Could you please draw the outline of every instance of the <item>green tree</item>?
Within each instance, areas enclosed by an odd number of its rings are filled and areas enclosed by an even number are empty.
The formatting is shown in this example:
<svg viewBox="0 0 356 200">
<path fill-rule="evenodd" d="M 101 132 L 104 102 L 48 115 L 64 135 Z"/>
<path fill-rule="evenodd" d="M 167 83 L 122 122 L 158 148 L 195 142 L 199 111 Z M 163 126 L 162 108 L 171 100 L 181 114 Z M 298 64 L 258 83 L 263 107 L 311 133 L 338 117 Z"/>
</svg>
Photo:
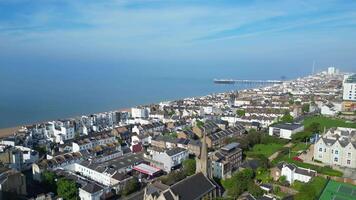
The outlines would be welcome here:
<svg viewBox="0 0 356 200">
<path fill-rule="evenodd" d="M 199 120 L 196 121 L 196 126 L 200 128 L 204 126 L 204 122 L 203 122 Z"/>
<path fill-rule="evenodd" d="M 281 120 L 282 122 L 289 123 L 293 122 L 293 117 L 289 114 L 291 113 L 287 112 L 282 116 Z"/>
<path fill-rule="evenodd" d="M 66 178 L 62 178 L 58 180 L 57 185 L 57 194 L 65 200 L 77 200 L 78 198 L 78 192 L 76 184 L 74 181 L 65 179 Z"/>
<path fill-rule="evenodd" d="M 264 193 L 264 191 L 252 181 L 251 180 L 248 184 L 248 185 L 247 189 L 249 193 L 250 193 L 255 197 L 261 197 Z"/>
<path fill-rule="evenodd" d="M 245 169 L 241 171 L 234 174 L 231 178 L 223 180 L 222 179 L 222 184 L 225 189 L 227 190 L 227 194 L 231 197 L 236 198 L 242 194 L 243 192 L 248 190 L 248 186 L 252 180 L 253 176 L 254 178 L 254 174 L 252 169 Z"/>
<path fill-rule="evenodd" d="M 320 123 L 316 122 L 312 122 L 307 128 L 307 130 L 312 132 L 313 133 L 320 133 L 321 131 L 321 127 Z"/>
<path fill-rule="evenodd" d="M 193 159 L 187 159 L 183 161 L 183 169 L 185 173 L 189 176 L 195 174 L 196 168 L 196 161 Z"/>
<path fill-rule="evenodd" d="M 292 135 L 292 137 L 291 137 L 293 142 L 304 142 L 309 138 L 311 137 L 312 133 L 307 131 L 301 131 L 303 132 L 299 132 Z"/>
<path fill-rule="evenodd" d="M 241 117 L 244 116 L 245 116 L 245 110 L 241 109 L 237 109 L 239 110 L 236 110 L 236 114 Z"/>
<path fill-rule="evenodd" d="M 51 191 L 56 192 L 57 188 L 56 182 L 56 178 L 57 178 L 54 172 L 48 171 L 44 171 L 42 174 L 42 181 L 44 185 L 47 189 Z"/>
<path fill-rule="evenodd" d="M 306 103 L 302 105 L 302 109 L 303 113 L 308 113 L 310 110 L 310 104 Z"/>
<path fill-rule="evenodd" d="M 138 191 L 139 187 L 139 183 L 137 179 L 135 178 L 131 178 L 133 179 L 129 180 L 122 191 L 122 193 L 125 197 L 126 196 L 137 191 Z"/>
<path fill-rule="evenodd" d="M 262 143 L 261 142 L 261 133 L 254 131 L 250 131 L 247 135 L 248 145 L 251 147 L 255 145 L 256 144 Z"/>
</svg>

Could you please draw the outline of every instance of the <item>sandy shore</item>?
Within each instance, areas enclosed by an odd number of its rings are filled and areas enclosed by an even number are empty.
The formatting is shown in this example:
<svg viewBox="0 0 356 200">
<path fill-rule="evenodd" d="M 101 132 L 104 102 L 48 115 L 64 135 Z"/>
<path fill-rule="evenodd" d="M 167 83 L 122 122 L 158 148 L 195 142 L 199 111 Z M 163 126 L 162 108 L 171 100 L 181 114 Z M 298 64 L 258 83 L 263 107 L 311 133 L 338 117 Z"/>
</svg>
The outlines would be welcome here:
<svg viewBox="0 0 356 200">
<path fill-rule="evenodd" d="M 15 127 L 11 128 L 6 128 L 0 129 L 0 138 L 3 138 L 14 134 L 14 132 L 15 132 L 21 128 L 22 127 Z"/>
</svg>

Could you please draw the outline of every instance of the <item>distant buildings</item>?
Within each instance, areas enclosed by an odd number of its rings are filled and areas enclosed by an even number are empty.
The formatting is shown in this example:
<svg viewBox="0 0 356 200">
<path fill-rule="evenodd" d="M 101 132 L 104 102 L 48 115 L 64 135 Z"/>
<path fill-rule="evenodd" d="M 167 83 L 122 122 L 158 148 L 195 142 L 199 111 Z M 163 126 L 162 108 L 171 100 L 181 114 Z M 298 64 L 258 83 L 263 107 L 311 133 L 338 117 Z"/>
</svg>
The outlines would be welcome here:
<svg viewBox="0 0 356 200">
<path fill-rule="evenodd" d="M 112 133 L 108 132 L 105 132 L 101 133 L 93 135 L 83 136 L 74 140 L 72 143 L 72 150 L 73 152 L 77 152 L 85 150 L 92 149 L 98 147 L 102 145 L 111 145 L 115 146 L 117 143 L 116 137 L 110 134 Z"/>
<path fill-rule="evenodd" d="M 315 144 L 314 149 L 314 159 L 330 165 L 336 165 L 344 167 L 352 168 L 356 168 L 356 129 L 339 127 L 335 129 L 331 129 L 325 134 L 321 136 Z"/>
<path fill-rule="evenodd" d="M 274 136 L 285 139 L 291 139 L 292 135 L 296 133 L 304 130 L 304 126 L 302 124 L 292 123 L 284 123 L 282 124 L 276 124 L 269 127 L 269 135 Z"/>
</svg>

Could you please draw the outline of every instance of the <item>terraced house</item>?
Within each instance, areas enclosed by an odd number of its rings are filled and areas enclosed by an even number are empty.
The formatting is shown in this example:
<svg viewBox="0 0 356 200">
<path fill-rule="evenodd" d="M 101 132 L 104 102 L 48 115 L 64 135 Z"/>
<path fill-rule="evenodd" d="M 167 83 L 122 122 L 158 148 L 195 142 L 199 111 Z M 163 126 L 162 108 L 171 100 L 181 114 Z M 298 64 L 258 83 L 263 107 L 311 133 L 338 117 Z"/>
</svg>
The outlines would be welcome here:
<svg viewBox="0 0 356 200">
<path fill-rule="evenodd" d="M 339 127 L 335 129 L 331 129 L 319 139 L 316 143 L 314 147 L 314 159 L 330 165 L 336 165 L 351 168 L 356 168 L 356 129 Z"/>
</svg>

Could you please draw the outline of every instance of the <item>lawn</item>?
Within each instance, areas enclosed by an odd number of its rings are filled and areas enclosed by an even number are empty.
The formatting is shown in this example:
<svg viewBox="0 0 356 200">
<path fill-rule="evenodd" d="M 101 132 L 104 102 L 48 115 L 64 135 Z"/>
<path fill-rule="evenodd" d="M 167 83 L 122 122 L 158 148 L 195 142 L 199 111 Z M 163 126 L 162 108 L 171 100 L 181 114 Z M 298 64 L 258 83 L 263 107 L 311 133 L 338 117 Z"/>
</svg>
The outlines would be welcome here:
<svg viewBox="0 0 356 200">
<path fill-rule="evenodd" d="M 319 199 L 320 200 L 340 199 L 345 200 L 351 200 L 356 199 L 356 186 L 354 186 L 350 184 L 342 183 L 331 180 L 330 180 L 326 187 L 322 193 Z"/>
<path fill-rule="evenodd" d="M 356 128 L 356 123 L 348 122 L 344 120 L 320 116 L 313 116 L 315 117 L 310 117 L 305 119 L 303 123 L 305 127 L 311 126 L 310 125 L 314 122 L 318 123 L 321 125 L 321 129 L 324 130 L 324 126 L 327 129 L 334 127 L 343 127 Z"/>
<path fill-rule="evenodd" d="M 299 190 L 299 193 L 293 198 L 296 200 L 312 200 L 317 199 L 320 195 L 322 191 L 327 183 L 327 179 L 320 177 L 314 177 L 310 182 L 305 184 L 301 183 L 297 186 Z"/>
<path fill-rule="evenodd" d="M 271 143 L 269 144 L 258 144 L 254 145 L 252 149 L 246 152 L 246 153 L 247 156 L 251 156 L 261 154 L 267 157 L 271 156 L 271 155 L 277 151 L 279 151 L 283 146 L 283 144 Z"/>
</svg>

